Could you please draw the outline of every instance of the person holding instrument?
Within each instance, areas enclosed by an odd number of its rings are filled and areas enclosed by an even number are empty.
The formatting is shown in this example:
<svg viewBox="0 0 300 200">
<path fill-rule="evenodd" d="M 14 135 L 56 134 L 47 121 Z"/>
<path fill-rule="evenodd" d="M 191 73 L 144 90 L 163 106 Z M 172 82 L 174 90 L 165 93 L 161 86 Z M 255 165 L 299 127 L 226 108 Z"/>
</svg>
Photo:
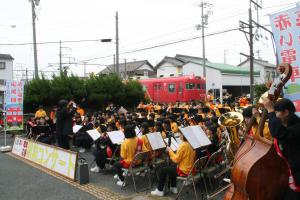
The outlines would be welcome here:
<svg viewBox="0 0 300 200">
<path fill-rule="evenodd" d="M 178 192 L 176 185 L 177 177 L 178 176 L 187 176 L 189 172 L 192 168 L 196 158 L 196 153 L 183 135 L 181 135 L 183 141 L 179 146 L 175 154 L 170 147 L 167 147 L 166 150 L 169 154 L 170 157 L 173 162 L 177 164 L 177 167 L 174 165 L 167 166 L 162 168 L 160 171 L 159 176 L 159 180 L 158 184 L 157 189 L 151 192 L 151 195 L 158 196 L 164 196 L 163 188 L 166 181 L 168 175 L 171 183 L 171 187 L 170 189 L 172 193 L 177 194 Z"/>
<path fill-rule="evenodd" d="M 263 101 L 265 107 L 268 111 L 269 123 L 270 132 L 275 139 L 274 144 L 277 154 L 285 160 L 288 166 L 289 176 L 289 187 L 285 194 L 284 200 L 300 200 L 300 130 L 300 119 L 295 113 L 295 107 L 292 101 L 286 99 L 282 99 L 276 102 L 275 104 L 266 97 Z"/>
</svg>

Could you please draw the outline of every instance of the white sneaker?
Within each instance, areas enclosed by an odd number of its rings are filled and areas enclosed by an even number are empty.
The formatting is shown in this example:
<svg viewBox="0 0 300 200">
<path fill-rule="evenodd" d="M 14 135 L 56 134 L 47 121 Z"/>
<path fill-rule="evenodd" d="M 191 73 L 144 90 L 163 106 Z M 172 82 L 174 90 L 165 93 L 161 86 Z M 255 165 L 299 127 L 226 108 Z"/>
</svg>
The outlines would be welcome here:
<svg viewBox="0 0 300 200">
<path fill-rule="evenodd" d="M 114 179 L 119 181 L 120 179 L 118 175 L 116 173 L 113 178 L 114 178 Z"/>
<path fill-rule="evenodd" d="M 80 148 L 79 151 L 81 153 L 85 153 L 86 151 L 86 149 L 82 148 Z"/>
<path fill-rule="evenodd" d="M 178 190 L 177 187 L 170 187 L 170 191 L 174 194 L 178 194 Z"/>
<path fill-rule="evenodd" d="M 117 180 L 117 185 L 121 187 L 124 187 L 126 185 L 124 181 L 119 180 L 118 182 Z"/>
<path fill-rule="evenodd" d="M 127 171 L 127 172 L 124 171 L 122 175 L 125 177 L 126 176 L 131 176 L 130 172 Z"/>
<path fill-rule="evenodd" d="M 100 172 L 100 168 L 96 165 L 96 166 L 90 169 L 91 172 L 99 173 Z"/>
<path fill-rule="evenodd" d="M 163 191 L 159 191 L 158 189 L 153 190 L 155 191 L 151 191 L 151 195 L 163 197 L 161 196 L 165 196 L 164 195 Z"/>
</svg>

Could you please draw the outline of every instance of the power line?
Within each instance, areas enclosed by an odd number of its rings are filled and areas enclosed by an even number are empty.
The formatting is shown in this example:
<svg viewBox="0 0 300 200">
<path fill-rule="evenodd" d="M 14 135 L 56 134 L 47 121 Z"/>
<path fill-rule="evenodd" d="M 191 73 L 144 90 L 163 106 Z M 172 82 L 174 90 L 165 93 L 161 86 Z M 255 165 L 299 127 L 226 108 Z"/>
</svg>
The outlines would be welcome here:
<svg viewBox="0 0 300 200">
<path fill-rule="evenodd" d="M 77 40 L 61 41 L 61 42 L 62 43 L 72 43 L 89 42 L 100 42 L 104 39 L 84 39 L 82 40 Z M 27 43 L 0 43 L 0 46 L 20 46 L 26 45 L 30 45 L 34 44 L 29 42 Z M 58 44 L 60 43 L 60 41 L 52 41 L 48 42 L 38 42 L 35 44 Z"/>
</svg>

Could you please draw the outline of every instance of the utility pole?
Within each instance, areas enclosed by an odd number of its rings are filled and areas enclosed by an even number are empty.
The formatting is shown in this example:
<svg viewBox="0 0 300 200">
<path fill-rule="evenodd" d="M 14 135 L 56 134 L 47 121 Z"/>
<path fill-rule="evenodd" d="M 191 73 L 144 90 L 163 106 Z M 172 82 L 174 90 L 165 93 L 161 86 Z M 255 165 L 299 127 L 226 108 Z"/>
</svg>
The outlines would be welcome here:
<svg viewBox="0 0 300 200">
<path fill-rule="evenodd" d="M 125 58 L 124 61 L 124 65 L 125 77 L 124 77 L 126 81 L 127 79 L 127 63 Z"/>
<path fill-rule="evenodd" d="M 204 14 L 204 7 L 206 6 L 210 6 L 212 5 L 202 0 L 201 4 L 200 5 L 202 13 L 201 16 L 201 25 L 197 25 L 197 29 L 201 28 L 202 30 L 202 59 L 203 73 L 203 77 L 206 81 L 206 66 L 205 49 L 205 31 L 204 29 L 206 28 L 205 25 L 208 25 L 208 17 L 210 14 L 210 12 L 206 12 L 208 13 Z M 206 94 L 207 87 L 205 83 L 205 92 Z"/>
<path fill-rule="evenodd" d="M 113 72 L 116 73 L 116 64 L 115 53 L 113 56 Z"/>
<path fill-rule="evenodd" d="M 245 33 L 249 46 L 249 54 L 250 55 L 240 54 L 245 56 L 249 59 L 250 65 L 250 98 L 253 103 L 254 97 L 254 92 L 253 88 L 254 82 L 254 55 L 253 48 L 253 35 L 254 37 L 253 30 L 253 23 L 257 25 L 259 24 L 255 22 L 254 22 L 252 18 L 252 4 L 254 4 L 257 8 L 262 8 L 260 5 L 252 0 L 249 0 L 249 7 L 248 11 L 249 17 L 249 23 L 246 23 L 242 21 L 238 22 L 240 23 L 240 28 L 239 30 Z M 244 29 L 249 27 L 249 31 L 245 31 Z"/>
<path fill-rule="evenodd" d="M 116 12 L 116 73 L 119 77 L 119 42 L 118 27 L 118 12 Z"/>
<path fill-rule="evenodd" d="M 84 76 L 82 77 L 86 77 L 86 64 L 88 63 L 84 62 L 83 61 L 84 69 Z"/>
<path fill-rule="evenodd" d="M 26 73 L 25 71 L 26 75 L 25 73 L 26 77 L 26 84 L 28 84 L 28 69 L 26 67 Z"/>
<path fill-rule="evenodd" d="M 33 35 L 33 39 L 34 55 L 34 60 L 35 74 L 35 78 L 37 79 L 39 78 L 38 71 L 38 65 L 37 52 L 36 35 L 36 29 L 35 22 L 36 16 L 35 7 L 39 5 L 39 0 L 31 0 L 32 14 L 32 21 Z"/>
<path fill-rule="evenodd" d="M 59 67 L 61 75 L 63 70 L 62 69 L 62 52 L 61 41 L 60 39 L 59 46 Z"/>
</svg>

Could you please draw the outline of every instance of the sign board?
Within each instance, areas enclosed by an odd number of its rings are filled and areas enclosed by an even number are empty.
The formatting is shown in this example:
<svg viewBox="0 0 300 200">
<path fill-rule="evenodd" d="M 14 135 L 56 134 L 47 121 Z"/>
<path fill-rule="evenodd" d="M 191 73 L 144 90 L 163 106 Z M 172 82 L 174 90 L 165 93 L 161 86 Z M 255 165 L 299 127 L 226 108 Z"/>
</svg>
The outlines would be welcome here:
<svg viewBox="0 0 300 200">
<path fill-rule="evenodd" d="M 75 180 L 75 176 L 77 157 L 77 153 L 69 151 L 53 146 L 48 145 L 30 140 L 24 138 L 16 137 L 13 146 L 12 153 L 16 155 L 38 164 L 46 168 L 64 176 L 73 180 Z"/>
<path fill-rule="evenodd" d="M 300 76 L 299 72 L 300 62 L 300 34 L 299 30 L 300 26 L 300 7 L 298 6 L 288 10 L 273 14 L 270 17 L 271 24 L 277 51 L 277 55 L 279 63 L 283 63 L 282 62 L 291 64 L 292 68 L 292 75 L 289 82 L 286 85 L 287 89 L 285 89 L 284 93 L 284 97 L 289 99 L 294 102 L 296 109 L 297 114 L 300 116 Z"/>
<path fill-rule="evenodd" d="M 11 130 L 23 130 L 23 102 L 24 86 L 24 82 L 22 81 L 19 82 L 15 81 L 6 81 L 5 102 L 4 109 L 5 107 L 6 115 L 6 122 L 5 120 L 6 126 L 6 130 L 10 131 Z"/>
</svg>

